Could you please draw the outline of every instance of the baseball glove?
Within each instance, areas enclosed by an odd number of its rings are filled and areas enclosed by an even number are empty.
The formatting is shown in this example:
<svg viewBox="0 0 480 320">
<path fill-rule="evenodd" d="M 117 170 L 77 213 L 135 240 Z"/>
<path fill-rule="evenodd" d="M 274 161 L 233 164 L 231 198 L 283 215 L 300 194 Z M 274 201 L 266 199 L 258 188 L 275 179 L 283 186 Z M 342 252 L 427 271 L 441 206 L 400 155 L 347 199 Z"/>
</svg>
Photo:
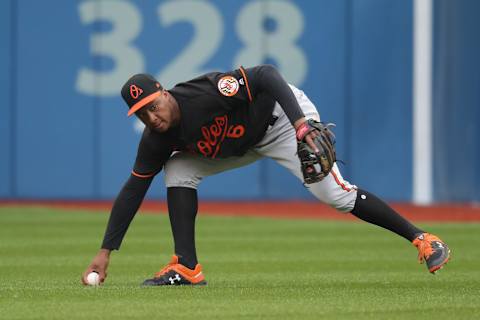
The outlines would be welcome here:
<svg viewBox="0 0 480 320">
<path fill-rule="evenodd" d="M 297 131 L 297 153 L 301 163 L 301 168 L 303 175 L 305 184 L 310 184 L 320 181 L 329 174 L 336 160 L 335 143 L 335 136 L 330 128 L 336 126 L 332 123 L 325 124 L 322 122 L 318 122 L 312 119 L 308 119 Z M 317 131 L 315 136 L 312 140 L 319 152 L 314 151 L 305 140 L 305 138 L 311 131 Z"/>
</svg>

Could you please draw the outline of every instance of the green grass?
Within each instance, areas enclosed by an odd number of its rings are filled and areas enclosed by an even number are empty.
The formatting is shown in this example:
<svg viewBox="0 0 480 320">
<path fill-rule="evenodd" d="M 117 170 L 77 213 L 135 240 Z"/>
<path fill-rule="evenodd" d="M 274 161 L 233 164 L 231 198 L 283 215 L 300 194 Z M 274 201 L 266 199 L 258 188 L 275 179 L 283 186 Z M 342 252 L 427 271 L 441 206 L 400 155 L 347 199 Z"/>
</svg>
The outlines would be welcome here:
<svg viewBox="0 0 480 320">
<path fill-rule="evenodd" d="M 209 284 L 204 287 L 175 287 L 141 288 L 139 284 L 166 263 L 172 254 L 172 243 L 168 220 L 165 215 L 138 215 L 133 223 L 120 251 L 112 254 L 109 276 L 104 286 L 97 288 L 80 286 L 80 275 L 96 253 L 109 215 L 84 212 L 71 212 L 42 208 L 0 208 L 0 319 L 157 319 L 164 318 L 187 319 L 342 319 L 471 319 L 480 317 L 480 224 L 420 224 L 425 228 L 440 235 L 453 249 L 453 261 L 436 276 L 429 275 L 424 265 L 417 264 L 415 248 L 403 239 L 381 229 L 364 223 L 234 217 L 216 217 L 199 214 L 197 226 L 197 250 Z"/>
</svg>

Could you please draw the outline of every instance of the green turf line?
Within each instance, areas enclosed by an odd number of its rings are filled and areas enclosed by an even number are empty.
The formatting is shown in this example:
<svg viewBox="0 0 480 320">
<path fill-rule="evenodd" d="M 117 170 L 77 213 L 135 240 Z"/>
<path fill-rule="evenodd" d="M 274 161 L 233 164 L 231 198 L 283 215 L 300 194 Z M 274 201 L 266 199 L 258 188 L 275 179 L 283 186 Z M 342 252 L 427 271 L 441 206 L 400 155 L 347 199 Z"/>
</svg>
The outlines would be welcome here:
<svg viewBox="0 0 480 320">
<path fill-rule="evenodd" d="M 298 220 L 245 217 L 219 217 L 199 215 L 197 226 L 197 249 L 208 283 L 206 287 L 181 287 L 141 288 L 139 284 L 166 263 L 172 253 L 172 242 L 167 215 L 139 215 L 135 219 L 120 251 L 113 254 L 106 284 L 99 288 L 80 286 L 80 275 L 98 249 L 101 242 L 108 215 L 88 212 L 68 212 L 38 207 L 26 208 L 0 207 L 0 319 L 279 319 L 474 319 L 480 316 L 480 224 L 420 224 L 424 228 L 440 235 L 452 248 L 453 260 L 436 276 L 429 275 L 425 266 L 417 264 L 415 248 L 403 239 L 379 228 L 362 223 L 309 220 Z"/>
</svg>

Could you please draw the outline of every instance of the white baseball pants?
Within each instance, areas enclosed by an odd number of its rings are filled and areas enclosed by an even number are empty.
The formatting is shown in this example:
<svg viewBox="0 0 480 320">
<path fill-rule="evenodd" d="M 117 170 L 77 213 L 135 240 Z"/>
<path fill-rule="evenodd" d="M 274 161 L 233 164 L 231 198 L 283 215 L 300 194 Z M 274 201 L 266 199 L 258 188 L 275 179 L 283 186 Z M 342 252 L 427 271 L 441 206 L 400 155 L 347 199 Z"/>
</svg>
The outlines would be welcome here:
<svg viewBox="0 0 480 320">
<path fill-rule="evenodd" d="M 268 128 L 264 137 L 258 144 L 250 149 L 244 156 L 219 159 L 212 159 L 190 153 L 180 152 L 174 153 L 165 165 L 165 183 L 167 187 L 186 187 L 196 189 L 203 178 L 228 170 L 244 166 L 254 162 L 264 157 L 269 157 L 287 169 L 303 183 L 303 178 L 300 161 L 297 155 L 297 142 L 294 128 L 278 103 L 276 103 L 273 113 L 278 118 L 274 124 Z M 342 212 L 349 212 L 353 209 L 357 195 L 357 187 L 344 180 L 336 164 L 330 174 L 321 181 L 316 183 L 305 185 L 312 194 L 319 200 Z M 301 90 L 291 86 L 299 104 L 307 119 L 312 118 L 319 121 L 320 117 L 314 105 Z"/>
</svg>

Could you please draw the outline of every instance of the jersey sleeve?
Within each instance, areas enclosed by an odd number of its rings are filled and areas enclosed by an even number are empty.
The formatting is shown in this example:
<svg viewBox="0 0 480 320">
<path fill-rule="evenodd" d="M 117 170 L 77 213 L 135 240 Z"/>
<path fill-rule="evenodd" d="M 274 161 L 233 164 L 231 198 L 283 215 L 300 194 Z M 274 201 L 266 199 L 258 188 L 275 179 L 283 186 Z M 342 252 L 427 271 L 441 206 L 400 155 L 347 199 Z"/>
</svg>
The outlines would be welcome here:
<svg viewBox="0 0 480 320">
<path fill-rule="evenodd" d="M 290 121 L 292 125 L 304 115 L 293 92 L 285 80 L 275 67 L 271 65 L 261 65 L 251 68 L 246 68 L 240 67 L 239 72 L 244 80 L 245 84 L 245 90 L 247 95 L 251 100 L 255 99 L 255 96 L 261 93 L 266 93 L 273 97 L 281 106 Z"/>
<path fill-rule="evenodd" d="M 130 224 L 137 212 L 154 177 L 146 178 L 141 178 L 131 175 L 119 193 L 113 205 L 105 233 L 101 248 L 112 250 L 118 250 Z"/>
<path fill-rule="evenodd" d="M 132 173 L 127 181 L 119 193 L 113 205 L 101 248 L 112 250 L 118 250 L 131 222 L 136 214 L 155 175 L 162 170 L 164 164 L 168 159 L 172 151 L 171 140 L 168 135 L 158 134 L 146 128 L 139 144 L 137 155 Z"/>
<path fill-rule="evenodd" d="M 207 76 L 212 83 L 216 86 L 216 92 L 224 96 L 234 100 L 240 100 L 244 102 L 250 103 L 254 100 L 249 86 L 248 79 L 245 73 L 243 68 L 242 68 L 223 73 L 217 72 L 207 74 Z"/>
<path fill-rule="evenodd" d="M 132 172 L 133 175 L 139 178 L 149 178 L 153 177 L 162 170 L 163 166 L 169 158 L 173 150 L 172 144 L 168 137 L 151 131 L 147 129 L 144 132 L 138 148 L 136 159 Z"/>
</svg>

